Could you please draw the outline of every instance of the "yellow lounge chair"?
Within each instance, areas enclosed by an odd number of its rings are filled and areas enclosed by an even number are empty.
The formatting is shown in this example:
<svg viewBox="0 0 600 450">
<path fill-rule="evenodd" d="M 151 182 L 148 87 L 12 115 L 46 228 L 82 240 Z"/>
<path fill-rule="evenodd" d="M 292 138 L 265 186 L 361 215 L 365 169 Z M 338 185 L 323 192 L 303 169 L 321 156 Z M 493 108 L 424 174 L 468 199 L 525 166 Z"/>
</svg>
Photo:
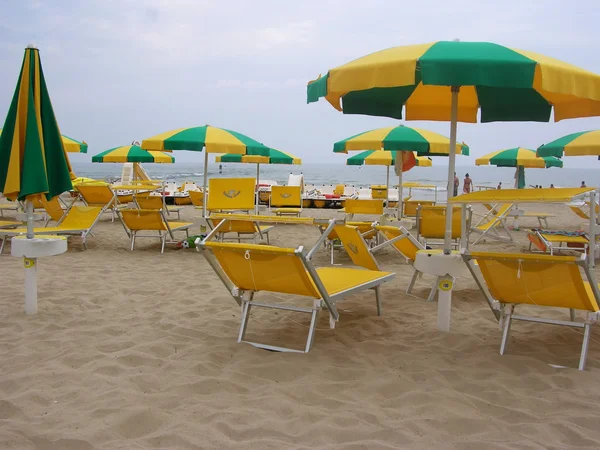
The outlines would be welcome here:
<svg viewBox="0 0 600 450">
<path fill-rule="evenodd" d="M 116 213 L 121 206 L 118 199 L 117 195 L 108 184 L 102 184 L 93 183 L 89 184 L 79 184 L 74 187 L 78 191 L 80 199 L 88 206 L 102 207 L 106 211 L 111 213 L 111 219 L 114 223 Z"/>
<path fill-rule="evenodd" d="M 368 215 L 375 215 L 379 216 L 383 215 L 384 209 L 384 199 L 347 199 L 345 202 L 344 211 L 346 215 L 347 220 L 352 220 L 355 214 Z"/>
<path fill-rule="evenodd" d="M 189 228 L 194 224 L 189 222 L 168 222 L 161 211 L 157 210 L 137 209 L 123 209 L 118 212 L 122 219 L 123 223 L 126 227 L 131 241 L 131 249 L 133 252 L 136 237 L 144 237 L 159 238 L 161 242 L 161 253 L 164 253 L 164 249 L 167 237 L 170 237 L 169 243 L 174 243 L 174 237 L 173 233 L 176 231 L 184 231 L 189 238 Z M 145 234 L 147 235 L 138 234 L 142 231 L 158 231 L 158 236 L 155 234 Z"/>
<path fill-rule="evenodd" d="M 506 220 L 510 213 L 511 208 L 513 207 L 513 203 L 508 203 L 504 204 L 496 205 L 472 227 L 466 227 L 472 232 L 480 233 L 481 235 L 473 242 L 473 246 L 485 237 L 488 237 L 499 240 L 512 242 L 514 240 L 506 224 Z M 500 235 L 499 230 L 505 231 L 506 236 Z"/>
<path fill-rule="evenodd" d="M 18 212 L 19 208 L 19 207 L 18 203 L 14 202 L 8 202 L 6 203 L 1 203 L 0 206 L 0 217 L 4 217 L 4 212 L 7 211 L 11 211 Z"/>
<path fill-rule="evenodd" d="M 373 222 L 349 221 L 344 224 L 351 226 L 357 227 L 359 232 L 362 236 L 369 244 L 373 244 L 377 233 L 373 227 Z M 325 249 L 330 252 L 330 263 L 334 265 L 334 250 L 337 249 L 343 248 L 343 243 L 335 244 L 340 239 L 334 227 L 328 235 L 325 241 Z M 327 227 L 327 224 L 321 224 L 319 227 L 320 232 L 323 233 Z"/>
<path fill-rule="evenodd" d="M 590 202 L 586 202 L 582 203 L 578 203 L 568 204 L 569 208 L 579 217 L 588 221 L 590 220 L 590 213 L 591 207 Z M 600 213 L 600 205 L 596 205 L 596 214 Z"/>
<path fill-rule="evenodd" d="M 244 212 L 249 213 L 255 209 L 255 194 L 256 180 L 253 178 L 214 178 L 209 180 L 209 185 L 207 205 L 207 212 L 210 214 L 217 212 Z"/>
<path fill-rule="evenodd" d="M 303 204 L 301 196 L 301 186 L 283 186 L 273 185 L 271 188 L 271 194 L 269 200 L 269 208 L 271 212 L 275 213 L 275 215 L 290 215 L 300 217 L 302 212 Z"/>
<path fill-rule="evenodd" d="M 566 235 L 551 233 L 545 233 L 540 230 L 530 230 L 527 236 L 530 242 L 529 249 L 531 252 L 533 246 L 544 253 L 549 252 L 551 256 L 556 251 L 565 250 L 576 251 L 580 251 L 587 253 L 589 245 L 589 240 L 586 236 Z M 560 244 L 566 244 L 565 248 Z"/>
<path fill-rule="evenodd" d="M 219 227 L 217 235 L 217 240 L 222 242 L 227 239 L 226 234 L 234 233 L 238 236 L 232 238 L 239 242 L 243 239 L 249 239 L 242 237 L 250 235 L 250 239 L 256 241 L 256 237 L 259 236 L 261 240 L 266 239 L 266 243 L 269 244 L 269 231 L 273 228 L 273 225 L 259 225 L 255 220 L 229 220 L 222 218 L 219 214 L 219 218 L 210 218 L 208 222 L 214 228 Z M 226 221 L 222 225 L 221 221 Z"/>
<path fill-rule="evenodd" d="M 181 207 L 173 206 L 167 206 L 164 200 L 164 196 L 160 195 L 141 195 L 135 194 L 133 198 L 139 209 L 149 209 L 166 211 L 167 215 L 176 214 L 177 216 L 177 220 L 180 220 L 180 215 Z"/>
<path fill-rule="evenodd" d="M 333 267 L 315 268 L 305 254 L 303 248 L 283 248 L 267 245 L 207 242 L 197 242 L 198 251 L 202 251 L 211 266 L 236 301 L 242 308 L 242 318 L 237 342 L 246 342 L 256 347 L 277 351 L 287 351 L 305 353 L 310 350 L 314 337 L 318 313 L 324 306 L 330 313 L 330 325 L 333 329 L 339 316 L 336 303 L 346 296 L 368 289 L 374 289 L 379 312 L 380 308 L 380 285 L 394 277 L 393 273 L 353 268 L 341 268 Z M 245 336 L 250 310 L 254 307 L 259 307 L 307 313 L 311 315 L 307 340 L 303 350 L 298 350 L 254 342 L 246 341 Z M 253 296 L 260 291 L 265 291 L 313 298 L 312 308 L 273 304 L 255 301 Z"/>
<path fill-rule="evenodd" d="M 201 209 L 203 208 L 204 200 L 204 195 L 203 191 L 190 190 L 188 193 L 193 206 L 197 209 Z"/>
<path fill-rule="evenodd" d="M 432 243 L 431 240 L 444 240 L 445 234 L 446 205 L 420 205 L 417 209 L 416 225 L 417 231 L 417 239 L 422 242 L 424 246 L 440 244 L 439 242 Z M 453 207 L 452 220 L 452 233 L 451 237 L 453 241 L 453 245 L 458 247 L 462 233 L 461 230 L 461 220 L 462 214 L 461 207 Z"/>
<path fill-rule="evenodd" d="M 93 228 L 95 226 L 104 210 L 102 207 L 76 206 L 72 206 L 55 226 L 49 227 L 38 227 L 33 230 L 35 234 L 41 234 L 72 235 L 81 237 L 84 249 L 87 249 L 87 236 L 90 235 Z M 26 234 L 28 228 L 17 228 L 9 230 L 0 230 L 0 236 L 2 236 L 2 243 L 0 247 L 0 254 L 2 254 L 5 244 L 7 238 L 22 234 Z"/>
<path fill-rule="evenodd" d="M 410 197 L 405 197 L 403 204 L 403 217 L 417 217 L 417 211 L 419 206 L 435 206 L 436 203 L 434 201 L 420 200 L 410 200 Z"/>
<path fill-rule="evenodd" d="M 590 325 L 600 318 L 599 308 L 600 292 L 597 282 L 585 261 L 585 254 L 580 257 L 480 252 L 464 252 L 463 257 L 490 305 L 503 311 L 503 332 L 500 350 L 500 355 L 505 352 L 512 321 L 518 320 L 574 327 L 585 329 L 579 362 L 579 370 L 584 370 L 590 337 Z M 560 320 L 514 314 L 515 307 L 521 304 L 533 305 L 541 307 L 564 308 L 570 309 L 570 320 Z M 575 320 L 575 310 L 585 311 L 586 315 L 582 322 Z M 475 260 L 479 270 L 474 267 Z M 581 275 L 585 273 L 587 281 Z"/>
</svg>

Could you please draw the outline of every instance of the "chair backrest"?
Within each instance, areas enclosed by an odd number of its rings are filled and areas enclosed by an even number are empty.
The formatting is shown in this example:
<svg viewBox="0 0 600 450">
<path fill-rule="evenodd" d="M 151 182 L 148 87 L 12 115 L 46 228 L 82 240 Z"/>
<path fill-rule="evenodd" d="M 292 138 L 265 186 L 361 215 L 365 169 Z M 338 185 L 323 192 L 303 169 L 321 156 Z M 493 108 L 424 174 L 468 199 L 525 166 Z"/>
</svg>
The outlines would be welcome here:
<svg viewBox="0 0 600 450">
<path fill-rule="evenodd" d="M 161 210 L 165 208 L 162 196 L 153 195 L 143 196 L 145 195 L 137 196 L 137 194 L 134 198 L 140 209 L 144 209 Z"/>
<path fill-rule="evenodd" d="M 337 225 L 334 228 L 344 247 L 354 264 L 368 269 L 377 271 L 380 270 L 379 265 L 370 251 L 365 241 L 357 227 L 346 225 Z"/>
<path fill-rule="evenodd" d="M 371 188 L 371 197 L 374 199 L 387 199 L 388 191 L 388 186 L 382 185 L 372 185 Z"/>
<path fill-rule="evenodd" d="M 103 211 L 103 207 L 93 206 L 72 206 L 69 210 L 60 223 L 60 227 L 64 228 L 82 230 L 89 230 L 96 222 Z"/>
<path fill-rule="evenodd" d="M 590 219 L 589 215 L 578 205 L 569 205 L 570 209 L 578 216 L 583 219 L 588 220 Z"/>
<path fill-rule="evenodd" d="M 134 179 L 134 169 L 133 167 L 134 163 L 124 163 L 122 169 L 122 171 L 120 183 L 124 185 L 128 185 L 132 183 Z"/>
<path fill-rule="evenodd" d="M 347 199 L 345 202 L 345 210 L 346 214 L 360 214 L 383 215 L 383 199 Z"/>
<path fill-rule="evenodd" d="M 408 233 L 397 227 L 391 226 L 376 226 L 376 230 L 382 233 L 386 239 L 391 240 L 404 236 L 403 238 L 395 241 L 391 244 L 396 250 L 409 260 L 415 262 L 417 251 L 422 250 L 425 248 L 414 238 Z"/>
<path fill-rule="evenodd" d="M 76 190 L 80 193 L 83 200 L 89 206 L 105 206 L 112 207 L 116 200 L 116 196 L 113 190 L 107 185 L 88 185 L 82 184 L 76 186 Z"/>
<path fill-rule="evenodd" d="M 599 311 L 599 306 L 591 288 L 585 283 L 580 270 L 584 265 L 579 257 L 481 252 L 472 252 L 469 256 L 476 261 L 492 296 L 501 303 L 538 305 L 543 306 L 569 308 L 590 311 Z M 594 279 L 588 279 L 589 283 L 595 283 Z"/>
<path fill-rule="evenodd" d="M 226 211 L 229 210 L 249 210 L 254 209 L 255 193 L 256 180 L 253 178 L 214 178 L 209 180 L 209 192 L 207 205 L 207 209 L 211 211 L 220 210 Z"/>
<path fill-rule="evenodd" d="M 166 231 L 167 229 L 160 211 L 152 209 L 125 209 L 120 212 L 123 222 L 128 229 L 132 231 L 151 230 Z"/>
<path fill-rule="evenodd" d="M 199 207 L 203 206 L 204 202 L 204 193 L 201 191 L 190 190 L 188 193 L 191 201 L 194 206 L 199 206 Z"/>
<path fill-rule="evenodd" d="M 258 229 L 256 223 L 251 220 L 230 220 L 219 218 L 210 218 L 211 222 L 214 229 L 222 220 L 226 221 L 219 230 L 220 232 L 227 233 L 231 232 L 240 233 L 257 233 Z"/>
<path fill-rule="evenodd" d="M 428 239 L 443 239 L 445 236 L 446 205 L 433 205 L 425 206 L 421 205 L 418 209 L 417 214 L 417 228 L 419 236 Z M 461 206 L 456 206 L 452 208 L 452 239 L 457 239 L 461 237 Z"/>
<path fill-rule="evenodd" d="M 302 206 L 301 190 L 301 186 L 283 186 L 275 185 L 271 187 L 270 205 L 274 207 L 293 207 L 298 208 Z"/>
<path fill-rule="evenodd" d="M 41 195 L 40 202 L 42 208 L 44 208 L 46 212 L 50 217 L 53 221 L 58 222 L 61 220 L 66 210 L 63 209 L 58 196 L 53 197 L 50 201 L 46 200 L 45 196 Z"/>
<path fill-rule="evenodd" d="M 215 257 L 222 269 L 235 286 L 244 290 L 265 291 L 306 296 L 317 298 L 321 297 L 313 281 L 300 258 L 295 252 L 299 251 L 291 248 L 281 248 L 269 245 L 207 242 L 200 244 L 200 248 L 210 251 Z"/>
<path fill-rule="evenodd" d="M 548 248 L 541 235 L 538 233 L 534 231 L 530 231 L 527 235 L 528 240 L 538 249 L 543 252 L 546 252 Z"/>
<path fill-rule="evenodd" d="M 403 215 L 409 217 L 416 217 L 419 205 L 424 206 L 435 206 L 435 201 L 419 200 L 405 200 L 403 203 Z"/>
<path fill-rule="evenodd" d="M 334 194 L 342 196 L 343 194 L 344 196 L 345 189 L 345 185 L 341 184 L 337 184 L 339 185 L 336 185 L 334 190 Z"/>
</svg>

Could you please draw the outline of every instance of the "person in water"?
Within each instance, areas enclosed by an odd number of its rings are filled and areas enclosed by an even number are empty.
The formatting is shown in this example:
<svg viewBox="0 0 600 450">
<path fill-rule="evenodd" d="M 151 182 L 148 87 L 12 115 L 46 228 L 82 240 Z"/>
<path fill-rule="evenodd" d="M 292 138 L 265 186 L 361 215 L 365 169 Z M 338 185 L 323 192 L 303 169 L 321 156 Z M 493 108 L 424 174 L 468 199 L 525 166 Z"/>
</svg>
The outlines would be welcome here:
<svg viewBox="0 0 600 450">
<path fill-rule="evenodd" d="M 465 176 L 463 183 L 463 193 L 465 193 L 467 194 L 471 192 L 472 186 L 472 179 L 470 178 L 468 172 Z"/>
<path fill-rule="evenodd" d="M 454 196 L 458 196 L 459 180 L 459 179 L 456 174 L 456 172 L 454 172 Z"/>
<path fill-rule="evenodd" d="M 498 190 L 502 189 L 502 182 L 499 182 L 498 186 L 497 187 Z"/>
<path fill-rule="evenodd" d="M 221 175 L 222 171 L 222 166 L 220 163 L 219 168 L 219 172 Z"/>
<path fill-rule="evenodd" d="M 584 180 L 583 182 L 582 180 L 581 185 L 580 187 L 582 188 L 586 188 L 587 187 Z"/>
</svg>

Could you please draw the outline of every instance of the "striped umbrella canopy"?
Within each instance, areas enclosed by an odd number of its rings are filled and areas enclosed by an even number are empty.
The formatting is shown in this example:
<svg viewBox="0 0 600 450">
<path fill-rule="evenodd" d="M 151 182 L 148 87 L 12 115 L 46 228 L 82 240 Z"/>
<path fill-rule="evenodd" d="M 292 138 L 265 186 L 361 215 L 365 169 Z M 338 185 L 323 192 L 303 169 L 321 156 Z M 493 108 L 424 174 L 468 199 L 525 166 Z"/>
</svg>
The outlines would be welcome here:
<svg viewBox="0 0 600 450">
<path fill-rule="evenodd" d="M 349 165 L 376 165 L 391 166 L 395 165 L 397 153 L 396 151 L 372 150 L 368 150 L 355 155 L 347 159 L 346 164 Z M 430 157 L 422 156 L 415 156 L 415 166 L 426 167 L 432 167 L 432 161 Z"/>
<path fill-rule="evenodd" d="M 269 148 L 249 137 L 237 132 L 221 128 L 206 125 L 197 127 L 175 129 L 143 140 L 141 147 L 146 150 L 165 151 L 181 150 L 200 151 L 205 150 L 204 160 L 203 189 L 204 194 L 203 211 L 203 217 L 206 217 L 208 166 L 208 153 L 224 153 L 245 154 L 252 151 L 257 155 L 268 155 Z"/>
<path fill-rule="evenodd" d="M 244 163 L 267 164 L 281 164 L 298 165 L 302 164 L 302 160 L 291 154 L 278 150 L 269 148 L 267 155 L 261 154 L 253 154 L 253 152 L 244 155 L 240 154 L 228 154 L 217 156 L 215 161 L 221 163 Z"/>
<path fill-rule="evenodd" d="M 59 128 L 53 110 L 41 65 L 39 51 L 29 46 L 26 50 L 15 92 L 0 137 L 0 186 L 4 195 L 9 199 L 27 200 L 29 213 L 31 202 L 36 196 L 44 195 L 48 200 L 72 188 L 69 164 L 64 149 Z M 33 237 L 33 231 L 28 219 L 28 237 Z"/>
<path fill-rule="evenodd" d="M 559 157 L 566 156 L 587 156 L 598 155 L 600 160 L 600 130 L 592 130 L 580 132 L 570 134 L 543 145 L 537 149 L 537 155 L 542 157 L 549 156 Z"/>
<path fill-rule="evenodd" d="M 441 41 L 432 43 L 391 48 L 368 55 L 328 71 L 326 75 L 307 84 L 307 102 L 316 102 L 323 96 L 335 108 L 347 114 L 361 114 L 402 119 L 404 107 L 406 120 L 425 120 L 450 121 L 450 149 L 456 144 L 457 122 L 477 122 L 479 110 L 481 122 L 504 121 L 549 121 L 554 109 L 554 120 L 600 115 L 600 76 L 549 57 L 521 50 L 517 50 L 486 42 Z M 455 163 L 455 153 L 450 153 L 447 186 L 448 196 L 444 245 L 444 254 L 451 252 L 452 215 L 451 202 Z"/>
<path fill-rule="evenodd" d="M 65 151 L 69 153 L 87 153 L 88 147 L 87 143 L 78 141 L 65 135 L 61 135 L 63 146 Z M 0 136 L 2 133 L 2 128 L 0 128 Z"/>
<path fill-rule="evenodd" d="M 446 137 L 440 134 L 426 130 L 408 127 L 401 125 L 401 126 L 381 128 L 364 132 L 334 143 L 334 153 L 348 153 L 348 151 L 361 150 L 381 150 L 404 151 L 411 151 L 415 152 L 419 155 L 434 156 L 448 156 L 450 148 L 450 140 Z M 457 154 L 469 155 L 469 148 L 465 143 L 455 145 Z"/>
<path fill-rule="evenodd" d="M 92 157 L 92 162 L 107 163 L 175 163 L 175 158 L 170 154 L 157 151 L 147 151 L 136 145 L 128 145 L 126 146 L 116 147 L 100 153 Z"/>
<path fill-rule="evenodd" d="M 515 180 L 515 187 L 519 189 L 525 188 L 526 184 L 525 179 L 525 168 L 538 168 L 563 167 L 563 163 L 560 159 L 553 157 L 537 157 L 534 150 L 519 147 L 510 149 L 496 151 L 475 160 L 475 165 L 494 165 L 500 167 L 516 167 Z"/>
</svg>

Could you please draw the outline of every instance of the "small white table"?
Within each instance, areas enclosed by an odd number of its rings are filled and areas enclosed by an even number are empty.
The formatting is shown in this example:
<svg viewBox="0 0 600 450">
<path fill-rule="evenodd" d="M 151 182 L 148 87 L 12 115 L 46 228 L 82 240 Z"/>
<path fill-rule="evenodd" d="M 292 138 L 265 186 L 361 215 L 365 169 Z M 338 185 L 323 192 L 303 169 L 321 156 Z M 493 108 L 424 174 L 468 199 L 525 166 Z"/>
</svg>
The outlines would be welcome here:
<svg viewBox="0 0 600 450">
<path fill-rule="evenodd" d="M 452 291 L 456 277 L 469 276 L 470 274 L 462 258 L 461 254 L 457 251 L 453 251 L 448 255 L 444 254 L 442 250 L 421 250 L 417 252 L 414 264 L 414 268 L 426 274 L 437 276 L 438 309 L 437 314 L 437 327 L 439 331 L 450 332 Z"/>
</svg>

